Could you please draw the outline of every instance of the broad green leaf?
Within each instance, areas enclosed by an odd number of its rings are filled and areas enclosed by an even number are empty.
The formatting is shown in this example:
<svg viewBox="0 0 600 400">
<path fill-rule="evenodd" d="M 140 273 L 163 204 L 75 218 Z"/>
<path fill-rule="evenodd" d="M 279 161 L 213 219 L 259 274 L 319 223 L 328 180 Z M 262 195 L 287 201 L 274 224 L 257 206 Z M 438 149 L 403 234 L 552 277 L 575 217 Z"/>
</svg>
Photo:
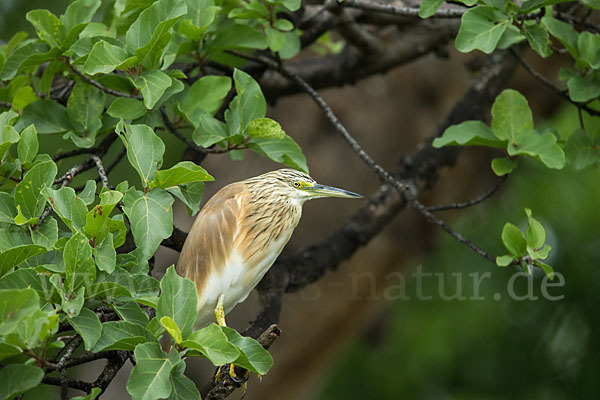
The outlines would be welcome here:
<svg viewBox="0 0 600 400">
<path fill-rule="evenodd" d="M 271 138 L 255 138 L 248 142 L 248 147 L 260 154 L 276 162 L 282 163 L 293 168 L 306 172 L 308 172 L 308 167 L 306 163 L 306 159 L 297 143 L 289 136 L 286 135 L 283 139 Z"/>
<path fill-rule="evenodd" d="M 101 336 L 92 350 L 94 353 L 106 350 L 134 350 L 138 344 L 157 344 L 156 339 L 150 332 L 142 326 L 128 321 L 114 321 L 101 324 L 102 328 Z"/>
<path fill-rule="evenodd" d="M 278 52 L 283 46 L 285 42 L 285 32 L 266 26 L 265 29 L 265 36 L 267 44 L 270 50 L 274 52 Z"/>
<path fill-rule="evenodd" d="M 22 110 L 28 105 L 34 102 L 39 100 L 39 98 L 31 86 L 25 86 L 16 90 L 13 97 L 12 102 L 13 109 L 18 110 Z"/>
<path fill-rule="evenodd" d="M 54 60 L 48 64 L 48 65 L 44 70 L 40 84 L 40 91 L 44 96 L 49 96 L 51 87 L 56 74 L 67 69 L 68 68 L 65 63 L 58 60 Z"/>
<path fill-rule="evenodd" d="M 558 145 L 556 136 L 549 131 L 544 131 L 542 134 L 534 133 L 521 139 L 517 144 L 518 149 L 511 145 L 508 148 L 508 152 L 510 156 L 521 154 L 529 155 L 539 160 L 549 168 L 558 169 L 562 169 L 566 162 L 565 154 L 562 148 Z"/>
<path fill-rule="evenodd" d="M 547 275 L 550 280 L 553 280 L 555 275 L 553 267 L 545 263 L 538 260 L 536 260 L 534 264 L 542 269 L 546 275 Z"/>
<path fill-rule="evenodd" d="M 246 132 L 247 136 L 253 138 L 269 138 L 282 139 L 286 136 L 285 131 L 281 128 L 280 124 L 273 120 L 269 118 L 259 118 L 254 120 L 249 123 Z"/>
<path fill-rule="evenodd" d="M 132 81 L 135 86 L 140 92 L 144 100 L 144 104 L 147 109 L 152 109 L 165 92 L 172 84 L 172 79 L 166 74 L 158 70 L 151 70 L 145 72 L 141 75 L 133 77 Z"/>
<path fill-rule="evenodd" d="M 124 210 L 129 220 L 135 243 L 137 247 L 145 259 L 149 259 L 154 253 L 162 241 L 167 238 L 172 234 L 173 223 L 172 211 L 173 197 L 161 189 L 156 188 L 145 194 L 132 188 L 126 194 L 123 201 L 124 205 Z"/>
<path fill-rule="evenodd" d="M 179 328 L 176 323 L 171 317 L 167 316 L 164 316 L 160 318 L 160 322 L 161 324 L 171 336 L 175 341 L 179 345 L 182 341 L 182 334 Z"/>
<path fill-rule="evenodd" d="M 183 161 L 166 170 L 158 170 L 154 179 L 149 186 L 151 189 L 156 187 L 165 188 L 193 182 L 206 181 L 212 181 L 215 179 L 201 167 L 189 161 Z"/>
<path fill-rule="evenodd" d="M 21 162 L 24 163 L 33 161 L 38 152 L 39 144 L 37 136 L 37 132 L 34 125 L 30 125 L 21 132 L 21 138 L 17 148 L 18 152 L 18 156 Z"/>
<path fill-rule="evenodd" d="M 198 113 L 197 119 L 190 121 L 197 126 L 192 135 L 193 141 L 198 145 L 204 147 L 209 147 L 216 143 L 220 142 L 229 136 L 229 132 L 226 124 L 220 121 L 208 114 Z"/>
<path fill-rule="evenodd" d="M 509 255 L 504 255 L 502 256 L 497 256 L 496 259 L 496 264 L 501 267 L 504 267 L 509 265 L 513 262 L 514 258 L 513 256 Z"/>
<path fill-rule="evenodd" d="M 86 214 L 86 223 L 84 227 L 84 230 L 87 235 L 95 239 L 96 243 L 101 243 L 108 232 L 107 222 L 114 207 L 121 201 L 123 194 L 120 192 L 112 190 L 107 190 L 100 194 L 100 203 Z"/>
<path fill-rule="evenodd" d="M 65 107 L 54 101 L 50 100 L 40 100 L 28 105 L 23 111 L 22 116 L 16 127 L 22 128 L 34 124 L 38 134 L 62 133 L 73 129 L 68 117 L 67 112 Z"/>
<path fill-rule="evenodd" d="M 257 341 L 249 337 L 245 337 L 241 335 L 233 329 L 228 327 L 221 327 L 230 342 L 234 344 L 241 352 L 240 356 L 234 361 L 234 364 L 242 367 L 252 372 L 255 372 L 260 375 L 266 374 L 273 364 L 273 360 L 269 352 L 262 347 Z"/>
<path fill-rule="evenodd" d="M 101 245 L 97 246 L 94 250 L 94 256 L 98 269 L 111 273 L 114 271 L 116 264 L 116 253 L 115 248 L 113 242 L 113 234 L 108 232 Z"/>
<path fill-rule="evenodd" d="M 107 111 L 109 115 L 115 118 L 127 120 L 133 120 L 143 116 L 147 113 L 147 110 L 142 102 L 138 100 L 130 98 L 120 98 L 115 99 Z"/>
<path fill-rule="evenodd" d="M 148 314 L 143 310 L 140 307 L 135 301 L 128 301 L 121 305 L 113 305 L 113 307 L 121 319 L 127 321 L 135 323 L 145 327 L 148 323 Z"/>
<path fill-rule="evenodd" d="M 237 95 L 232 102 L 237 102 L 241 128 L 244 131 L 250 122 L 258 118 L 264 118 L 266 111 L 266 102 L 259 85 L 250 75 L 236 68 L 233 74 Z"/>
<path fill-rule="evenodd" d="M 492 161 L 491 166 L 495 174 L 499 176 L 502 176 L 512 172 L 518 165 L 518 161 L 508 158 L 504 157 L 502 158 L 494 158 Z"/>
<path fill-rule="evenodd" d="M 600 9 L 600 1 L 598 0 L 582 0 L 582 3 L 588 7 L 594 9 Z"/>
<path fill-rule="evenodd" d="M 532 21 L 534 23 L 526 23 L 523 27 L 523 32 L 529 43 L 532 49 L 536 51 L 539 55 L 545 58 L 551 55 L 552 51 L 549 46 L 550 41 L 548 33 L 545 28 L 537 24 Z"/>
<path fill-rule="evenodd" d="M 15 193 L 15 205 L 20 207 L 23 214 L 26 218 L 38 217 L 42 214 L 45 204 L 45 200 L 41 193 L 43 187 L 50 187 L 57 173 L 57 168 L 54 162 L 50 161 L 45 161 L 36 164 L 25 174 L 21 182 L 17 185 Z"/>
<path fill-rule="evenodd" d="M 232 24 L 217 31 L 214 39 L 208 42 L 206 46 L 207 50 L 211 51 L 215 51 L 227 49 L 258 49 L 263 50 L 268 47 L 262 32 L 256 28 L 243 24 Z"/>
<path fill-rule="evenodd" d="M 285 32 L 285 40 L 282 48 L 279 52 L 280 59 L 286 60 L 291 58 L 295 56 L 300 52 L 301 48 L 301 34 L 299 30 L 293 30 L 295 31 Z M 336 47 L 334 44 L 334 52 L 338 47 L 339 51 L 337 53 L 341 52 L 343 45 L 343 41 L 338 41 Z"/>
<path fill-rule="evenodd" d="M 432 16 L 440 7 L 444 2 L 444 0 L 423 0 L 420 5 L 419 12 L 419 17 L 424 18 L 428 18 Z"/>
<path fill-rule="evenodd" d="M 40 308 L 38 295 L 35 290 L 29 288 L 24 289 L 10 289 L 0 290 L 0 314 L 0 335 L 5 335 L 12 332 L 17 326 L 20 321 Z"/>
<path fill-rule="evenodd" d="M 86 351 L 88 351 L 92 349 L 100 338 L 102 330 L 102 325 L 96 313 L 89 309 L 83 308 L 77 317 L 69 318 L 69 323 L 82 338 L 84 342 Z"/>
<path fill-rule="evenodd" d="M 600 96 L 600 79 L 593 77 L 586 77 L 574 74 L 567 80 L 567 85 L 569 92 L 569 97 L 576 102 L 582 102 L 584 103 L 594 99 Z"/>
<path fill-rule="evenodd" d="M 199 210 L 202 198 L 202 194 L 204 189 L 204 182 L 194 182 L 192 183 L 179 185 L 179 186 L 167 188 L 166 190 L 181 201 L 187 206 L 188 211 L 191 215 L 195 215 Z"/>
<path fill-rule="evenodd" d="M 80 24 L 90 22 L 95 13 L 101 4 L 101 0 L 78 0 L 71 3 L 67 8 L 64 14 L 60 19 L 63 24 L 64 24 L 65 30 L 68 33 L 75 27 Z"/>
<path fill-rule="evenodd" d="M 582 60 L 588 64 L 591 68 L 596 69 L 600 68 L 600 34 L 596 33 L 592 33 L 586 31 L 579 33 L 578 37 L 577 46 L 579 54 Z"/>
<path fill-rule="evenodd" d="M 134 353 L 136 360 L 136 364 L 129 377 L 127 384 L 127 391 L 131 395 L 133 400 L 141 399 L 148 400 L 160 399 L 170 397 L 172 390 L 170 376 L 173 369 L 181 360 L 179 353 L 176 350 L 169 355 L 163 351 L 158 343 L 144 343 L 139 345 L 135 348 Z"/>
<path fill-rule="evenodd" d="M 30 11 L 26 14 L 26 18 L 34 27 L 39 38 L 50 46 L 53 47 L 60 47 L 65 36 L 65 29 L 63 23 L 53 14 L 47 10 L 39 9 L 41 10 L 34 10 Z"/>
<path fill-rule="evenodd" d="M 85 282 L 91 283 L 95 280 L 96 270 L 92 258 L 92 249 L 86 236 L 82 232 L 78 232 L 69 239 L 64 248 L 63 257 L 65 265 L 65 290 L 67 294 L 71 293 Z"/>
<path fill-rule="evenodd" d="M 126 146 L 128 159 L 140 176 L 143 187 L 147 187 L 154 178 L 156 172 L 162 163 L 162 159 L 165 149 L 164 143 L 162 141 L 148 125 L 126 125 L 126 132 L 120 136 Z"/>
<path fill-rule="evenodd" d="M 82 309 L 85 299 L 85 287 L 82 286 L 77 289 L 75 289 L 72 293 L 65 296 L 61 299 L 61 308 L 68 317 L 73 317 L 78 316 Z"/>
<path fill-rule="evenodd" d="M 95 136 L 97 132 L 102 126 L 101 117 L 104 111 L 105 96 L 103 92 L 91 85 L 80 81 L 76 83 L 67 102 L 67 114 L 76 132 L 84 138 L 91 138 L 90 146 L 93 145 Z"/>
<path fill-rule="evenodd" d="M 536 9 L 568 1 L 570 0 L 525 0 L 522 4 L 519 12 L 523 14 L 528 13 Z"/>
<path fill-rule="evenodd" d="M 44 371 L 40 368 L 34 365 L 14 364 L 10 364 L 3 367 L 0 371 L 0 398 L 5 399 L 11 399 L 18 395 L 38 386 L 44 376 Z"/>
<path fill-rule="evenodd" d="M 47 252 L 46 248 L 42 246 L 31 244 L 26 244 L 22 245 L 16 246 L 0 253 L 0 277 L 22 262 L 30 258 Z"/>
<path fill-rule="evenodd" d="M 0 289 L 23 289 L 30 288 L 35 290 L 43 301 L 52 302 L 61 302 L 54 287 L 50 282 L 47 273 L 38 273 L 32 268 L 19 268 L 5 275 L 0 278 Z"/>
<path fill-rule="evenodd" d="M 20 354 L 22 351 L 19 347 L 14 345 L 0 342 L 0 360 L 14 356 Z"/>
<path fill-rule="evenodd" d="M 450 145 L 477 145 L 501 148 L 505 148 L 505 143 L 496 138 L 490 128 L 482 122 L 473 120 L 474 121 L 466 121 L 457 125 L 453 125 L 445 130 L 441 137 L 436 138 L 433 142 L 432 146 L 438 148 Z"/>
<path fill-rule="evenodd" d="M 54 210 L 61 219 L 72 231 L 75 231 L 83 228 L 85 224 L 86 220 L 87 206 L 80 196 L 79 198 L 71 187 L 63 187 L 57 190 L 47 187 L 45 190 L 45 196 Z"/>
<path fill-rule="evenodd" d="M 170 379 L 172 390 L 169 400 L 201 400 L 200 394 L 193 381 L 184 375 L 186 363 L 182 362 L 177 364 L 171 372 Z"/>
<path fill-rule="evenodd" d="M 95 193 L 97 186 L 96 182 L 93 180 L 88 180 L 85 185 L 83 189 L 77 196 L 79 198 L 83 201 L 85 205 L 89 205 L 93 203 L 95 199 Z"/>
<path fill-rule="evenodd" d="M 101 389 L 97 387 L 93 387 L 91 391 L 88 395 L 84 396 L 77 396 L 72 398 L 72 400 L 96 400 L 102 392 L 102 390 Z"/>
<path fill-rule="evenodd" d="M 504 244 L 508 251 L 513 255 L 517 257 L 520 257 L 526 254 L 526 240 L 523 234 L 519 228 L 514 225 L 510 223 L 506 223 L 504 226 L 501 237 Z"/>
<path fill-rule="evenodd" d="M 578 59 L 579 55 L 577 49 L 578 35 L 577 31 L 569 24 L 554 18 L 552 16 L 546 15 L 541 20 L 542 24 L 548 31 L 552 35 L 558 39 L 574 58 Z"/>
<path fill-rule="evenodd" d="M 296 11 L 300 8 L 301 4 L 301 0 L 282 0 L 282 4 L 290 11 Z"/>
<path fill-rule="evenodd" d="M 160 282 L 161 292 L 157 306 L 157 311 L 156 315 L 162 322 L 162 317 L 168 317 L 172 318 L 181 331 L 182 336 L 186 338 L 191 334 L 197 315 L 197 300 L 196 287 L 194 283 L 188 279 L 181 277 L 175 272 L 175 268 L 170 266 Z"/>
<path fill-rule="evenodd" d="M 230 77 L 222 76 L 209 75 L 202 77 L 192 84 L 187 93 L 180 106 L 182 111 L 187 114 L 191 114 L 195 110 L 199 108 L 205 112 L 212 115 L 217 112 L 231 88 L 232 83 Z"/>
<path fill-rule="evenodd" d="M 568 161 L 576 170 L 580 170 L 596 163 L 599 159 L 598 146 L 583 129 L 576 129 L 569 137 L 565 147 L 566 157 Z M 3 221 L 3 201 L 0 196 L 0 221 Z"/>
<path fill-rule="evenodd" d="M 20 137 L 16 130 L 13 126 L 5 126 L 2 128 L 0 127 L 1 138 L 0 151 L 0 160 L 1 160 L 13 144 L 19 141 Z"/>
<path fill-rule="evenodd" d="M 526 38 L 521 32 L 517 26 L 513 25 L 509 25 L 502 35 L 497 45 L 497 49 L 501 49 L 503 50 L 509 48 L 518 43 L 525 40 Z"/>
<path fill-rule="evenodd" d="M 49 57 L 54 53 L 48 54 L 49 48 L 46 44 L 35 41 L 28 41 L 9 55 L 2 67 L 2 72 L 0 76 L 1 80 L 10 80 L 14 78 L 16 74 L 32 66 L 37 65 L 50 60 L 44 60 L 44 55 Z"/>
<path fill-rule="evenodd" d="M 86 74 L 94 75 L 98 73 L 102 73 L 106 74 L 112 72 L 123 64 L 128 58 L 127 52 L 122 48 L 118 46 L 110 44 L 103 40 L 101 40 L 95 43 L 84 64 L 83 69 Z"/>
<path fill-rule="evenodd" d="M 14 199 L 11 195 L 5 192 L 0 192 L 0 222 L 5 223 L 13 223 L 14 219 L 17 214 L 17 210 L 15 206 Z"/>
<path fill-rule="evenodd" d="M 58 225 L 56 220 L 52 217 L 48 217 L 42 224 L 34 228 L 30 228 L 32 240 L 34 244 L 45 247 L 47 249 L 51 249 L 54 245 L 58 238 Z"/>
<path fill-rule="evenodd" d="M 492 107 L 492 130 L 495 136 L 502 140 L 507 140 L 511 143 L 519 143 L 524 138 L 531 135 L 533 131 L 533 117 L 526 98 L 516 90 L 510 89 L 505 89 L 501 94 L 497 96 Z"/>
<path fill-rule="evenodd" d="M 182 342 L 182 346 L 198 351 L 215 365 L 223 365 L 234 361 L 239 358 L 240 352 L 236 346 L 229 342 L 227 337 L 220 327 L 213 323 L 205 327 L 192 333 L 187 339 Z"/>
<path fill-rule="evenodd" d="M 535 249 L 541 248 L 544 244 L 546 239 L 546 235 L 545 230 L 543 226 L 537 219 L 533 218 L 532 214 L 530 209 L 524 208 L 528 219 L 528 226 L 526 232 L 526 237 L 528 245 Z"/>
<path fill-rule="evenodd" d="M 459 31 L 455 42 L 457 50 L 466 53 L 476 49 L 488 54 L 494 51 L 504 32 L 509 25 L 509 21 L 506 15 L 500 12 L 496 8 L 489 6 L 478 6 L 469 9 L 463 14 Z"/>
</svg>

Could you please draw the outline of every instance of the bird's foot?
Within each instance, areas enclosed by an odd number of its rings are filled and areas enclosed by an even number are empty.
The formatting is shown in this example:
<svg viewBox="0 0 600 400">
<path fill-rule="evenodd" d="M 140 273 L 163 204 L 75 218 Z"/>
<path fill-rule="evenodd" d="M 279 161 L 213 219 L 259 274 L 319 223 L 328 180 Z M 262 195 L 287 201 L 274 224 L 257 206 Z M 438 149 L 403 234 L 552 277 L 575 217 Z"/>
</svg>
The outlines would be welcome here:
<svg viewBox="0 0 600 400">
<path fill-rule="evenodd" d="M 215 309 L 215 316 L 217 324 L 221 326 L 226 326 L 225 316 L 224 307 L 223 309 L 224 296 L 222 293 L 219 297 L 217 305 Z"/>
<path fill-rule="evenodd" d="M 249 372 L 245 369 L 243 374 L 239 375 L 235 372 L 235 364 L 231 363 L 228 368 L 227 374 L 233 381 L 239 384 L 242 384 L 243 391 L 245 391 L 246 386 L 249 376 Z M 217 370 L 215 377 L 215 382 L 220 383 L 223 379 L 223 374 L 222 372 L 225 366 L 220 366 Z"/>
</svg>

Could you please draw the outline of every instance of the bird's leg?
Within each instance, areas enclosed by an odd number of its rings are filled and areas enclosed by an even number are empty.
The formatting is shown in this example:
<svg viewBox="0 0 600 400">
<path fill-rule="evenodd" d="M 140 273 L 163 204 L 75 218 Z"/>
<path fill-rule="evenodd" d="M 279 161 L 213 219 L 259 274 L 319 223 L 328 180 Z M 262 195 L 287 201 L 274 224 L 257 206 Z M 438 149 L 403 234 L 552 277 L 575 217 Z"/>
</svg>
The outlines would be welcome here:
<svg viewBox="0 0 600 400">
<path fill-rule="evenodd" d="M 223 308 L 224 296 L 225 295 L 221 294 L 218 299 L 218 301 L 217 305 L 215 309 L 215 315 L 217 324 L 221 326 L 226 326 L 225 315 L 224 309 Z"/>
</svg>

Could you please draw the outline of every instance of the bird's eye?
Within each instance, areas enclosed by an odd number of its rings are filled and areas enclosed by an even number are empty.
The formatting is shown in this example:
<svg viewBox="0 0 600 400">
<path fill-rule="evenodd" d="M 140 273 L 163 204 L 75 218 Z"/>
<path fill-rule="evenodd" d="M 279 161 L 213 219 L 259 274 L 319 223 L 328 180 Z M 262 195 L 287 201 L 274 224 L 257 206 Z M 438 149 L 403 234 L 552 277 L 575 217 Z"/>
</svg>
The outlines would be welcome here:
<svg viewBox="0 0 600 400">
<path fill-rule="evenodd" d="M 294 180 L 293 185 L 295 188 L 299 188 L 301 187 L 301 183 L 299 181 L 295 181 Z"/>
</svg>

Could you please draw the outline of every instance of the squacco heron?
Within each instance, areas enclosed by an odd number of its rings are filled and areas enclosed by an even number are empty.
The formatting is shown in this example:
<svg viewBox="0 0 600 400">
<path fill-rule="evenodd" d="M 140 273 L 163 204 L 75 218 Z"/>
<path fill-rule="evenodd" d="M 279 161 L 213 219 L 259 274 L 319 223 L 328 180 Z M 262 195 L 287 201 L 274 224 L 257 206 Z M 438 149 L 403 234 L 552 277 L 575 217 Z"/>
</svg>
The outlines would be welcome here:
<svg viewBox="0 0 600 400">
<path fill-rule="evenodd" d="M 311 199 L 327 197 L 358 198 L 362 196 L 345 190 L 318 184 L 307 174 L 291 169 L 281 169 L 225 186 L 210 199 L 198 214 L 184 244 L 177 266 L 178 273 L 196 283 L 198 297 L 196 326 L 200 328 L 209 323 L 215 314 L 218 324 L 225 326 L 225 316 L 239 303 L 244 301 L 275 261 L 290 238 L 301 217 L 303 203 Z"/>
</svg>

